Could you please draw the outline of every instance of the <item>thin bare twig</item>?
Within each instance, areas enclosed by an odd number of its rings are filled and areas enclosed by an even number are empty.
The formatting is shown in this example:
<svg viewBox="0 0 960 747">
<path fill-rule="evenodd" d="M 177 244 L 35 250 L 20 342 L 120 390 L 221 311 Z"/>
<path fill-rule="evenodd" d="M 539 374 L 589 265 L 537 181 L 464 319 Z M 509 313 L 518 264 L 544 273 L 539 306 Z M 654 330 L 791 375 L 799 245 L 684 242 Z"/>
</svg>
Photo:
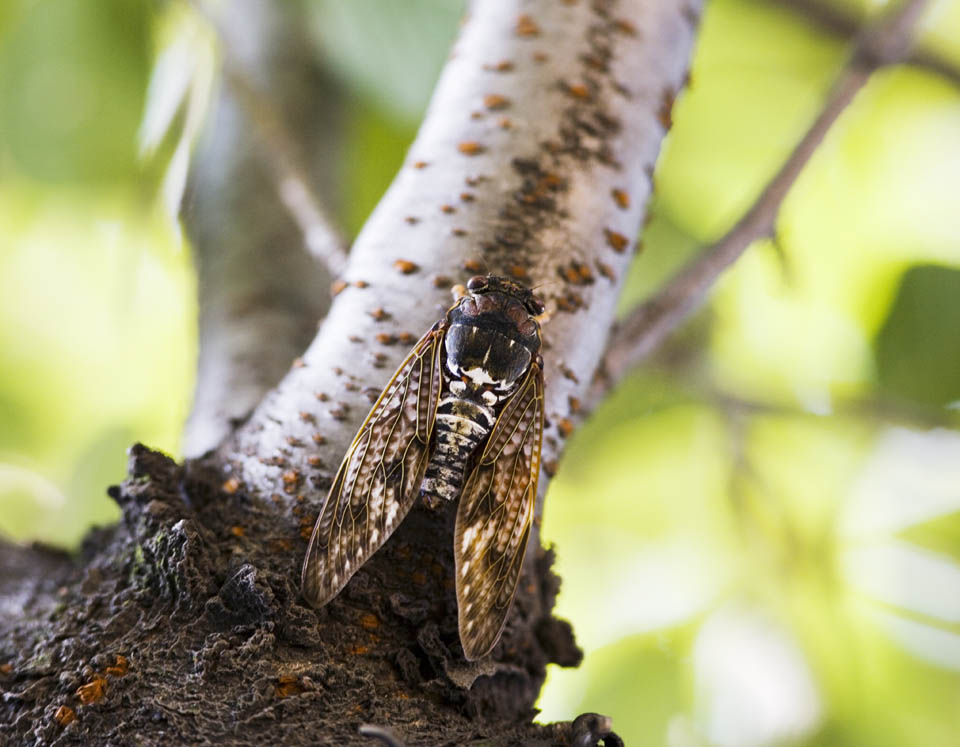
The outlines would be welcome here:
<svg viewBox="0 0 960 747">
<path fill-rule="evenodd" d="M 775 3 L 801 15 L 818 26 L 839 36 L 850 39 L 858 35 L 865 24 L 863 18 L 853 14 L 848 8 L 841 7 L 819 0 L 775 0 Z M 910 52 L 902 61 L 906 64 L 933 72 L 960 86 L 960 67 L 932 50 L 919 48 Z"/>
<path fill-rule="evenodd" d="M 264 151 L 265 160 L 273 176 L 279 198 L 302 232 L 305 245 L 312 256 L 324 263 L 332 276 L 339 277 L 347 263 L 346 242 L 311 184 L 307 170 L 301 166 L 297 147 L 284 122 L 275 114 L 276 108 L 245 72 L 232 47 L 229 36 L 218 21 L 204 7 L 202 0 L 190 0 L 192 6 L 213 28 L 221 42 L 222 74 L 250 122 Z"/>
<path fill-rule="evenodd" d="M 718 241 L 705 249 L 653 297 L 632 311 L 610 338 L 601 369 L 603 376 L 598 385 L 602 390 L 615 383 L 652 350 L 694 310 L 701 304 L 710 288 L 722 272 L 740 256 L 754 241 L 772 235 L 779 208 L 796 179 L 824 138 L 829 129 L 877 69 L 901 62 L 908 57 L 915 24 L 925 4 L 925 0 L 907 0 L 894 11 L 866 27 L 857 37 L 848 62 L 827 98 L 823 108 L 785 163 L 741 219 Z"/>
</svg>

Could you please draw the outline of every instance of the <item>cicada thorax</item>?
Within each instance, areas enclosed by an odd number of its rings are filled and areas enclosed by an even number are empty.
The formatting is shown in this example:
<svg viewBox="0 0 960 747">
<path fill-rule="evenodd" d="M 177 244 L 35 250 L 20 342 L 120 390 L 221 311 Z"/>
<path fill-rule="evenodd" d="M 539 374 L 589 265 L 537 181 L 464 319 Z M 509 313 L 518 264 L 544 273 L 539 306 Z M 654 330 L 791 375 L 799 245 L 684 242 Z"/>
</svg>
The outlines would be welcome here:
<svg viewBox="0 0 960 747">
<path fill-rule="evenodd" d="M 427 505 L 436 506 L 440 499 L 453 500 L 459 497 L 471 459 L 486 441 L 503 405 L 519 388 L 537 355 L 540 347 L 539 328 L 529 321 L 529 313 L 515 296 L 493 292 L 478 297 L 466 298 L 448 312 L 442 355 L 443 388 L 436 416 L 431 456 L 420 492 Z"/>
</svg>

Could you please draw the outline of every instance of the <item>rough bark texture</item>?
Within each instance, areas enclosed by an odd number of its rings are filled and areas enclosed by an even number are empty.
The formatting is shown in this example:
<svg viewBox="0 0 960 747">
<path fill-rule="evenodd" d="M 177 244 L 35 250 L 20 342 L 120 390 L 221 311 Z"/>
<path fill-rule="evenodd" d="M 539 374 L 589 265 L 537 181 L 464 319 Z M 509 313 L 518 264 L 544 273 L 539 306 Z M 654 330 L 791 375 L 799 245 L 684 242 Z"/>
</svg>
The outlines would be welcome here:
<svg viewBox="0 0 960 747">
<path fill-rule="evenodd" d="M 0 629 L 0 737 L 27 743 L 361 743 L 356 731 L 363 722 L 387 726 L 411 744 L 596 744 L 609 725 L 597 717 L 543 728 L 529 722 L 549 661 L 572 666 L 580 660 L 569 625 L 550 616 L 559 580 L 550 572 L 551 556 L 534 539 L 503 638 L 489 658 L 471 665 L 464 660 L 457 633 L 452 551 L 453 504 L 434 512 L 418 506 L 337 599 L 317 613 L 299 600 L 298 577 L 308 534 L 336 466 L 375 396 L 412 343 L 449 305 L 449 286 L 481 271 L 505 274 L 539 286 L 553 318 L 544 326 L 547 410 L 545 485 L 594 373 L 650 190 L 653 163 L 688 62 L 699 6 L 682 0 L 580 1 L 483 0 L 473 7 L 406 164 L 354 246 L 342 288 L 318 336 L 276 389 L 218 452 L 184 467 L 139 446 L 133 450 L 129 480 L 111 493 L 124 512 L 120 526 L 92 533 L 79 560 L 0 546 L 3 563 L 43 569 L 0 582 L 4 613 Z"/>
<path fill-rule="evenodd" d="M 483 737 L 496 737 L 495 743 L 551 744 L 563 740 L 563 727 L 539 727 L 528 724 L 538 686 L 528 672 L 543 671 L 547 657 L 574 664 L 577 654 L 566 627 L 548 623 L 535 629 L 527 624 L 534 610 L 522 609 L 520 623 L 505 636 L 516 662 L 495 679 L 477 676 L 491 670 L 483 664 L 468 666 L 449 648 L 456 634 L 449 558 L 430 558 L 419 552 L 414 537 L 425 528 L 416 515 L 408 521 L 407 542 L 394 542 L 331 609 L 317 615 L 299 600 L 294 543 L 279 515 L 241 493 L 226 494 L 200 470 L 186 470 L 164 456 L 138 446 L 131 450 L 130 479 L 110 493 L 124 511 L 120 525 L 91 533 L 79 558 L 1 545 L 3 615 L 0 621 L 0 741 L 4 744 L 184 744 L 189 743 L 280 744 L 365 743 L 356 730 L 363 722 L 389 726 L 412 744 L 463 744 Z M 545 553 L 537 564 L 541 609 L 551 607 L 558 582 L 549 572 L 550 556 Z"/>
</svg>

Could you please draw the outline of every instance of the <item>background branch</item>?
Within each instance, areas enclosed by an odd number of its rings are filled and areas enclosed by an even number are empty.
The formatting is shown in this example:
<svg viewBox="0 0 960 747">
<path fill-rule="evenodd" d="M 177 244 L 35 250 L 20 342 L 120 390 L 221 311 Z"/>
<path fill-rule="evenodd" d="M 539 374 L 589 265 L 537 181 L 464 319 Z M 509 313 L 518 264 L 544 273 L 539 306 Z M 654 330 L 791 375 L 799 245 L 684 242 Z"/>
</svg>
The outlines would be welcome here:
<svg viewBox="0 0 960 747">
<path fill-rule="evenodd" d="M 311 43 L 292 8 L 258 0 L 241 0 L 215 21 L 223 45 L 223 81 L 193 158 L 183 216 L 195 252 L 198 269 L 199 329 L 198 375 L 193 409 L 184 431 L 184 454 L 194 457 L 218 445 L 279 379 L 308 343 L 329 304 L 329 278 L 343 267 L 342 241 L 314 194 L 311 177 L 325 194 L 331 195 L 340 124 L 340 98 L 335 84 L 319 70 Z M 304 240 L 314 257 L 303 250 Z"/>
<path fill-rule="evenodd" d="M 237 28 L 235 10 L 220 20 L 207 11 L 201 0 L 193 0 L 192 4 L 216 30 L 221 42 L 221 72 L 230 92 L 241 108 L 246 122 L 254 131 L 262 158 L 272 174 L 277 194 L 300 229 L 307 249 L 336 278 L 346 265 L 346 241 L 313 185 L 311 171 L 303 162 L 311 140 L 323 140 L 328 158 L 337 134 L 311 116 L 309 125 L 300 127 L 295 133 L 287 125 L 282 116 L 303 105 L 303 99 L 315 99 L 325 110 L 339 107 L 337 91 L 315 61 L 317 56 L 302 26 L 283 11 L 263 6 L 258 13 L 275 15 L 281 27 L 270 29 L 270 19 L 266 19 L 269 32 L 265 34 L 263 24 L 253 33 L 263 37 L 270 49 L 248 50 L 246 65 L 236 50 L 244 48 L 243 37 L 250 33 Z M 333 118 L 328 111 L 324 120 L 329 123 Z M 291 75 L 300 80 L 290 81 Z"/>
<path fill-rule="evenodd" d="M 597 398 L 633 368 L 702 303 L 716 279 L 756 240 L 772 236 L 780 206 L 799 175 L 815 152 L 830 128 L 877 69 L 902 62 L 909 54 L 915 25 L 925 5 L 924 0 L 908 0 L 890 13 L 878 19 L 857 36 L 847 63 L 827 97 L 823 108 L 784 164 L 747 211 L 725 235 L 704 250 L 651 298 L 641 304 L 624 319 L 610 339 L 592 398 Z"/>
<path fill-rule="evenodd" d="M 774 0 L 777 5 L 790 9 L 819 27 L 836 35 L 851 39 L 857 36 L 864 28 L 864 19 L 853 13 L 850 8 L 834 3 L 829 3 L 822 0 Z M 960 69 L 957 65 L 933 50 L 925 49 L 921 46 L 910 51 L 900 62 L 933 72 L 949 80 L 956 85 L 960 85 Z"/>
</svg>

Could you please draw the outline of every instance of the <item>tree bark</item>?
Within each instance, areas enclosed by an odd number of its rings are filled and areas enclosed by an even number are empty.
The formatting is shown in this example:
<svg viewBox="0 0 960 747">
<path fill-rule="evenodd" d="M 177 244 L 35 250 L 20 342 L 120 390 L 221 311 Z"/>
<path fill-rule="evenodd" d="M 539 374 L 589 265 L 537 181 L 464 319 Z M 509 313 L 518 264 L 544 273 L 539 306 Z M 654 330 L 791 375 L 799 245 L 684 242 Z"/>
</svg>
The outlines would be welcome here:
<svg viewBox="0 0 960 747">
<path fill-rule="evenodd" d="M 0 584 L 0 631 L 0 737 L 26 743 L 357 743 L 362 724 L 384 727 L 413 744 L 574 744 L 617 743 L 606 720 L 593 716 L 546 727 L 529 723 L 549 661 L 572 666 L 580 660 L 569 625 L 550 615 L 559 581 L 550 571 L 552 555 L 534 539 L 502 640 L 488 659 L 468 664 L 460 649 L 453 589 L 452 508 L 433 512 L 417 506 L 390 540 L 325 609 L 312 611 L 299 599 L 298 578 L 307 536 L 333 473 L 368 408 L 411 343 L 444 312 L 450 285 L 479 272 L 505 274 L 539 287 L 553 317 L 544 327 L 547 417 L 544 488 L 576 419 L 613 319 L 615 302 L 650 191 L 653 164 L 688 63 L 699 5 L 681 0 L 598 0 L 586 2 L 487 0 L 474 4 L 406 164 L 356 242 L 339 292 L 319 334 L 281 382 L 231 438 L 207 458 L 180 465 L 139 445 L 131 450 L 130 479 L 110 492 L 124 512 L 120 525 L 91 533 L 78 559 L 0 546 L 0 559 L 20 570 Z"/>
<path fill-rule="evenodd" d="M 293 183 L 300 193 L 310 190 L 331 199 L 341 125 L 341 96 L 335 84 L 316 64 L 316 54 L 292 6 L 284 8 L 266 0 L 238 0 L 211 22 L 219 30 L 224 63 L 216 98 L 193 157 L 182 213 L 198 272 L 199 324 L 199 359 L 194 404 L 184 431 L 184 454 L 195 458 L 220 444 L 279 380 L 312 338 L 329 305 L 330 270 L 305 250 L 305 234 L 321 245 L 340 242 L 322 214 L 306 224 L 281 193 Z"/>
</svg>

